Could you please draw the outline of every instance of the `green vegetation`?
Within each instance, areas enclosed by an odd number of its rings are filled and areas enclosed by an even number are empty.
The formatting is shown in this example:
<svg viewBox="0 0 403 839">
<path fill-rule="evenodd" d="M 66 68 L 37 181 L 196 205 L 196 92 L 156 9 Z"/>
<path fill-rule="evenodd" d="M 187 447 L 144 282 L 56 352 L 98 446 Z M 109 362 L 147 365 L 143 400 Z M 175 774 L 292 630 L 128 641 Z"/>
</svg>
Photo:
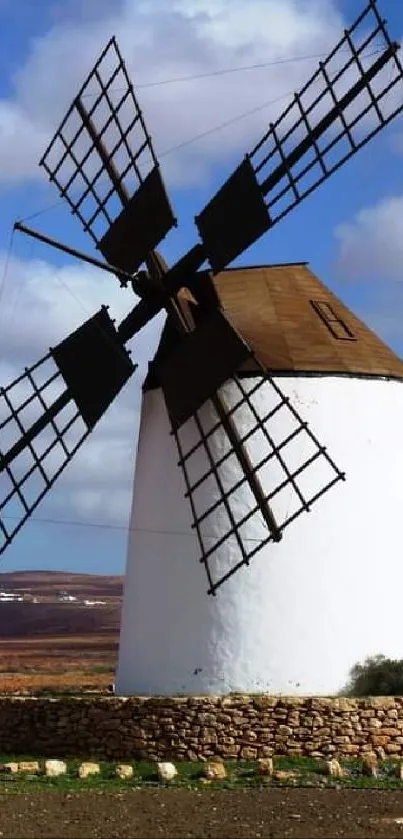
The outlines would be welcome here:
<svg viewBox="0 0 403 839">
<path fill-rule="evenodd" d="M 366 658 L 363 664 L 358 663 L 351 669 L 348 685 L 342 690 L 342 695 L 353 697 L 376 696 L 398 696 L 403 695 L 403 660 L 395 660 L 389 659 L 382 655 Z"/>
<path fill-rule="evenodd" d="M 283 780 L 259 776 L 256 762 L 236 761 L 225 762 L 227 778 L 221 781 L 202 783 L 203 764 L 194 762 L 175 762 L 179 775 L 171 782 L 163 783 L 158 780 L 155 763 L 143 761 L 121 761 L 130 764 L 134 767 L 134 776 L 128 780 L 121 780 L 114 775 L 117 762 L 98 761 L 101 773 L 81 780 L 77 776 L 77 769 L 82 760 L 72 759 L 66 761 L 68 770 L 67 775 L 52 778 L 44 775 L 0 774 L 0 794 L 14 794 L 50 790 L 56 790 L 68 792 L 87 790 L 121 790 L 129 788 L 149 788 L 166 787 L 195 789 L 214 788 L 226 789 L 243 788 L 255 788 L 264 786 L 281 787 L 298 787 L 394 789 L 402 789 L 403 783 L 395 775 L 396 762 L 390 761 L 379 762 L 379 778 L 366 777 L 362 773 L 362 764 L 360 760 L 347 759 L 339 761 L 346 771 L 346 776 L 340 779 L 323 775 L 318 761 L 310 758 L 297 758 L 275 757 L 274 762 L 274 769 L 295 773 L 295 777 Z M 0 763 L 38 759 L 28 755 L 21 756 L 0 755 Z M 44 766 L 44 759 L 39 759 L 40 766 Z"/>
</svg>

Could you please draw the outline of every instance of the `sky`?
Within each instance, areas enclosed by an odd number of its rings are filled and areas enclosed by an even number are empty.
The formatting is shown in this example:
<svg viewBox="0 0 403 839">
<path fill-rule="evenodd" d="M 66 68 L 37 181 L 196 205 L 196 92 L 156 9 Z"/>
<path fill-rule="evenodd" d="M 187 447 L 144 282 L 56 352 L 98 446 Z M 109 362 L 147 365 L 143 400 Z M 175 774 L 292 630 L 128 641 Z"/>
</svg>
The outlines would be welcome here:
<svg viewBox="0 0 403 839">
<path fill-rule="evenodd" d="M 115 277 L 12 231 L 16 219 L 96 256 L 93 245 L 37 164 L 88 71 L 111 36 L 116 36 L 140 101 L 179 224 L 160 246 L 170 264 L 197 241 L 193 219 L 284 108 L 364 7 L 364 0 L 61 0 L 18 0 L 0 0 L 0 381 L 4 387 L 104 304 L 119 321 L 136 302 L 131 291 L 119 287 Z M 313 271 L 399 354 L 403 354 L 403 121 L 399 117 L 299 206 L 237 260 L 237 265 L 308 261 Z M 124 573 L 142 382 L 165 318 L 159 316 L 129 345 L 139 368 L 101 422 L 0 560 L 1 571 L 40 568 L 98 573 Z M 403 4 L 395 0 L 377 0 L 394 40 L 403 41 Z"/>
</svg>

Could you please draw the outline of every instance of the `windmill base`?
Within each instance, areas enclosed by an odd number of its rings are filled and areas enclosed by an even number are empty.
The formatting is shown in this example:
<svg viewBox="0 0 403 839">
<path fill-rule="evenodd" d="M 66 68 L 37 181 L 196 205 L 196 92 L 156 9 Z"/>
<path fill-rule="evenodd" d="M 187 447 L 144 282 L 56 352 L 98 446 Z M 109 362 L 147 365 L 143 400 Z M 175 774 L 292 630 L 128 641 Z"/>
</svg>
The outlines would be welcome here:
<svg viewBox="0 0 403 839">
<path fill-rule="evenodd" d="M 206 595 L 207 582 L 191 517 L 175 443 L 170 431 L 162 394 L 159 390 L 147 391 L 143 400 L 125 584 L 116 690 L 119 695 L 225 694 L 230 692 L 314 695 L 333 694 L 345 685 L 351 666 L 374 654 L 403 658 L 403 641 L 400 616 L 403 581 L 401 542 L 403 451 L 400 434 L 403 423 L 403 382 L 383 379 L 334 376 L 297 376 L 276 379 L 346 474 L 346 483 L 340 482 L 289 527 L 280 544 L 269 544 L 220 588 L 215 598 Z"/>
</svg>

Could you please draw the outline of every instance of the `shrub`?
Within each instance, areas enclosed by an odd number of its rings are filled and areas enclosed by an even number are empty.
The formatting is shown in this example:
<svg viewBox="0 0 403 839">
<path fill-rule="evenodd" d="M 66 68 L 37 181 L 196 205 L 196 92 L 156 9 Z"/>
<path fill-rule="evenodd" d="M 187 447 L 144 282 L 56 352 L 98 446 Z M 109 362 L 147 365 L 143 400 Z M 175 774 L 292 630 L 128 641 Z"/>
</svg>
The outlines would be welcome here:
<svg viewBox="0 0 403 839">
<path fill-rule="evenodd" d="M 366 696 L 392 696 L 403 695 L 403 660 L 397 660 L 389 659 L 382 655 L 378 655 L 373 657 L 368 657 L 363 664 L 358 663 L 353 666 L 350 672 L 348 684 L 343 692 L 344 695 L 357 697 Z"/>
</svg>

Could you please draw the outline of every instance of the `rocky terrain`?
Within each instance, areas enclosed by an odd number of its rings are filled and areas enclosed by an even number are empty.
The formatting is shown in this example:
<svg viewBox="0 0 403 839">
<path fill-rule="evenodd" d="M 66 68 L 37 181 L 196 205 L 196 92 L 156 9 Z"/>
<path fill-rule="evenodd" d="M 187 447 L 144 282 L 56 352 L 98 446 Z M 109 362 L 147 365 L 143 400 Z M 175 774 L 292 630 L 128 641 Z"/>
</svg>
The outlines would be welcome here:
<svg viewBox="0 0 403 839">
<path fill-rule="evenodd" d="M 123 584 L 123 578 L 119 576 L 102 576 L 43 571 L 25 571 L 0 574 L 0 692 L 7 693 L 17 690 L 34 690 L 46 688 L 105 687 L 112 680 L 116 662 Z"/>
</svg>

